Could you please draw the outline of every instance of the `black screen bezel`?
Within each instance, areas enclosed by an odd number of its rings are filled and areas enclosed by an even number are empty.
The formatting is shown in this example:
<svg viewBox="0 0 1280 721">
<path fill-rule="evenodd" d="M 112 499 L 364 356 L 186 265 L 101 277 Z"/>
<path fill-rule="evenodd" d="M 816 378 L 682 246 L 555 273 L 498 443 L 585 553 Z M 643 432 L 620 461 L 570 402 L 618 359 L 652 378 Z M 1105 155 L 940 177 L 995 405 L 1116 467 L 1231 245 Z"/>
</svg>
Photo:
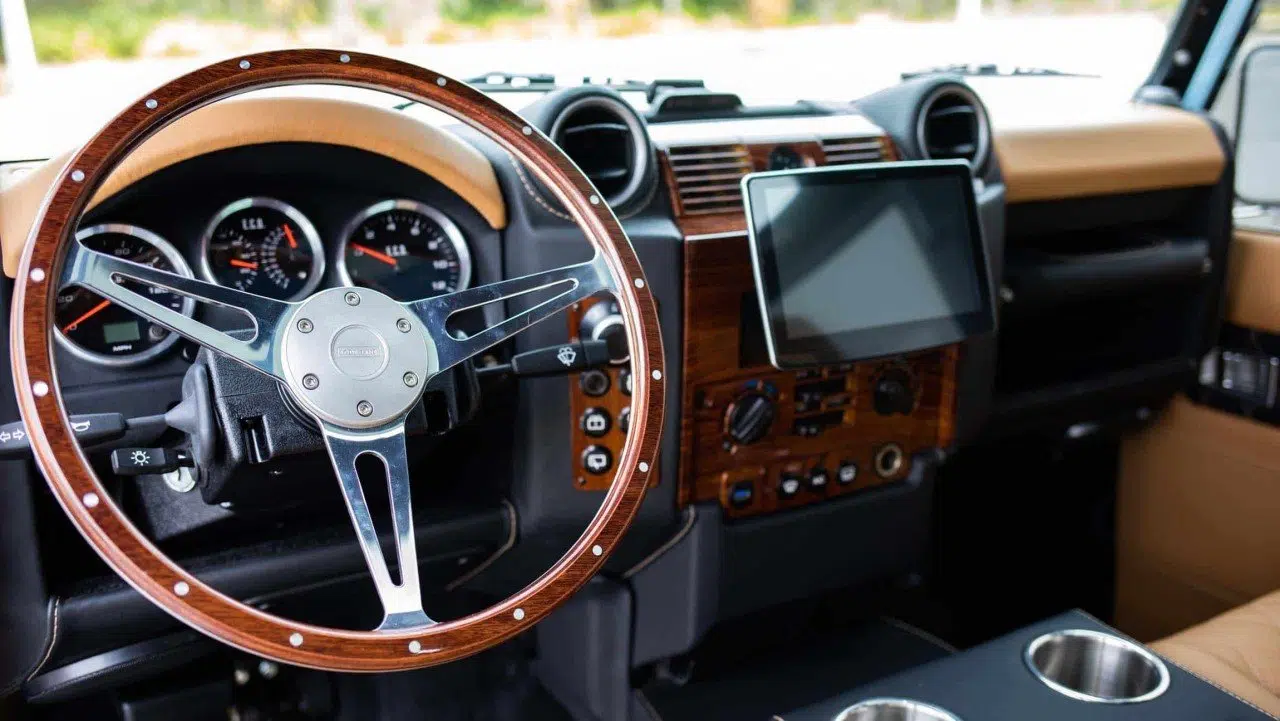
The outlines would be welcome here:
<svg viewBox="0 0 1280 721">
<path fill-rule="evenodd" d="M 995 321 L 987 250 L 982 238 L 970 165 L 964 161 L 911 161 L 754 173 L 742 178 L 742 189 L 748 223 L 749 242 L 770 360 L 775 367 L 784 370 L 827 364 L 853 362 L 903 354 L 952 344 L 995 330 Z M 752 198 L 771 184 L 800 182 L 803 187 L 835 185 L 854 186 L 890 180 L 931 179 L 948 176 L 958 177 L 963 196 L 974 270 L 978 274 L 979 308 L 971 312 L 892 325 L 860 329 L 820 337 L 793 339 L 786 337 L 772 227 L 762 198 Z"/>
</svg>

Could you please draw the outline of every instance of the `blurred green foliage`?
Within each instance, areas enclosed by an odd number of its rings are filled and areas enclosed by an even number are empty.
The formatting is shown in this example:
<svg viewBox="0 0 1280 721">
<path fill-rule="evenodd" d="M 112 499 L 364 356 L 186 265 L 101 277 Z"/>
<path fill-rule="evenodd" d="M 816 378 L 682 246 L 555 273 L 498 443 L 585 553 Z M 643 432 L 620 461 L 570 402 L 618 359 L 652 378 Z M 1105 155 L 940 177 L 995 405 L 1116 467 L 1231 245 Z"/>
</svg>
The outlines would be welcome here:
<svg viewBox="0 0 1280 721">
<path fill-rule="evenodd" d="M 149 35 L 165 20 L 181 19 L 238 25 L 250 28 L 292 31 L 330 21 L 333 0 L 26 0 L 38 57 L 41 62 L 62 63 L 94 58 L 126 58 L 139 56 Z M 390 19 L 403 16 L 404 9 L 436 7 L 441 22 L 450 27 L 487 29 L 518 24 L 549 13 L 556 4 L 592 14 L 601 35 L 622 35 L 651 31 L 659 27 L 665 2 L 659 0 L 418 0 L 351 0 L 357 20 L 367 29 L 393 37 L 399 24 Z M 677 0 L 681 14 L 695 22 L 726 22 L 759 25 L 849 22 L 866 13 L 881 13 L 908 19 L 948 18 L 955 13 L 957 0 Z M 987 7 L 997 13 L 1027 11 L 1152 10 L 1171 15 L 1182 0 L 984 0 Z M 1261 24 L 1274 25 L 1280 0 L 1267 0 Z M 168 48 L 148 48 L 149 52 L 170 53 Z"/>
</svg>

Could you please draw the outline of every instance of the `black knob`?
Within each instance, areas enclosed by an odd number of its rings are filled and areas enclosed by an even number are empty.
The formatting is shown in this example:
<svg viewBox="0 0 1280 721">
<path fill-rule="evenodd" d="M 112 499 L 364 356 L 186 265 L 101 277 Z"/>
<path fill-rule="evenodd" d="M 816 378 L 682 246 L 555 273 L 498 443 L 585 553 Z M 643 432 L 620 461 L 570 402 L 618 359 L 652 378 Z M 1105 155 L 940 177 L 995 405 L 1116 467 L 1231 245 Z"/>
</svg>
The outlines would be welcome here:
<svg viewBox="0 0 1280 721">
<path fill-rule="evenodd" d="M 910 376 L 906 371 L 899 369 L 892 369 L 884 372 L 875 380 L 874 391 L 874 406 L 877 413 L 881 415 L 888 416 L 898 413 L 909 415 L 914 409 L 915 395 Z"/>
<path fill-rule="evenodd" d="M 625 330 L 625 325 L 619 306 L 615 300 L 596 302 L 583 316 L 579 326 L 579 336 L 584 339 L 600 340 L 606 342 L 611 360 L 616 363 L 625 362 L 629 357 L 629 348 Z"/>
<path fill-rule="evenodd" d="M 751 392 L 741 396 L 731 403 L 726 413 L 725 424 L 725 433 L 736 443 L 742 445 L 752 444 L 764 438 L 768 433 L 776 415 L 775 402 L 765 393 Z"/>
</svg>

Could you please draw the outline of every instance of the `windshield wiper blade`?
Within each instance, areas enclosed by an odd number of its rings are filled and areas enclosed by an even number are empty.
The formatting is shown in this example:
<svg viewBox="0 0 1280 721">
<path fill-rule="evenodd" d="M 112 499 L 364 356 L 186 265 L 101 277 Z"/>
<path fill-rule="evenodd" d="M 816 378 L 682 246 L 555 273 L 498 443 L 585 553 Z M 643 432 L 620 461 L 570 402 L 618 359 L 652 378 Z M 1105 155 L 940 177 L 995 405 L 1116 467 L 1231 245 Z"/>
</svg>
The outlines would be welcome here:
<svg viewBox="0 0 1280 721">
<path fill-rule="evenodd" d="M 905 81 L 924 76 L 940 74 L 949 74 L 969 77 L 1100 77 L 1096 75 L 1071 72 L 1047 68 L 1018 66 L 1004 69 L 993 63 L 981 64 L 962 64 L 958 63 L 903 72 L 900 77 Z"/>
</svg>

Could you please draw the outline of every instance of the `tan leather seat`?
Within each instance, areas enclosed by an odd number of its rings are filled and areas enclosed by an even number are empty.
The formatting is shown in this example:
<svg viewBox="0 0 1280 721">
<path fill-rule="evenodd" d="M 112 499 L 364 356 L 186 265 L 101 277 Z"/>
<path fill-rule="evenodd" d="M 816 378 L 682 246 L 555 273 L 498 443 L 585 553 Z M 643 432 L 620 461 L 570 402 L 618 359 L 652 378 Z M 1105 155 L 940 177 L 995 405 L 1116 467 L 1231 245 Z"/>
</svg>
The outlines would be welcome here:
<svg viewBox="0 0 1280 721">
<path fill-rule="evenodd" d="M 1280 716 L 1280 590 L 1153 644 L 1155 650 L 1178 665 L 1255 705 L 1273 716 Z"/>
</svg>

